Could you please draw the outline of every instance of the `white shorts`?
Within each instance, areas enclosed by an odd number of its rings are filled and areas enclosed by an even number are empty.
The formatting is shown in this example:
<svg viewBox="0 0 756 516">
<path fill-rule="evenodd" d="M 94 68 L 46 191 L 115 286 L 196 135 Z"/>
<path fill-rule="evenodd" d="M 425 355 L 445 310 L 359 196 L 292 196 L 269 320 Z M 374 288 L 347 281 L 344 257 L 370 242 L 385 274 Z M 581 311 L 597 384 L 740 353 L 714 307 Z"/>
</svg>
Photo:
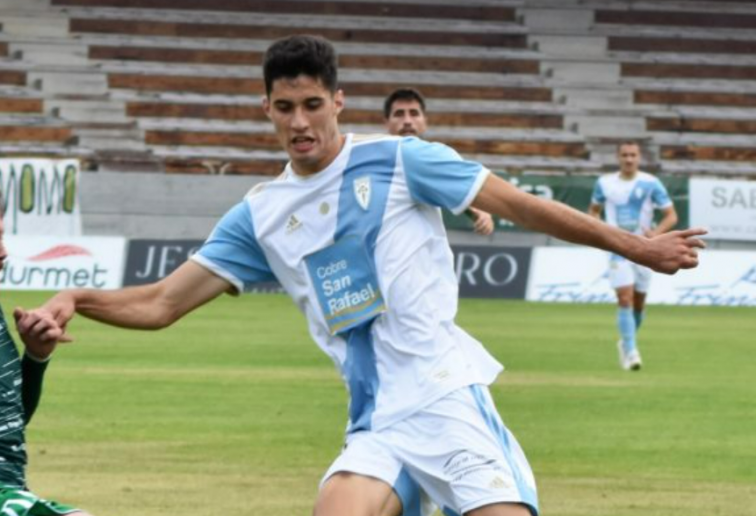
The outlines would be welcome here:
<svg viewBox="0 0 756 516">
<path fill-rule="evenodd" d="M 383 430 L 358 432 L 348 436 L 345 448 L 326 473 L 320 485 L 337 472 L 349 472 L 377 478 L 392 486 L 403 503 L 403 516 L 427 516 L 433 513 L 435 502 L 447 516 L 460 515 L 483 506 L 495 503 L 520 503 L 526 505 L 534 516 L 538 514 L 537 496 L 534 476 L 523 452 L 514 436 L 504 425 L 495 408 L 487 386 L 474 385 L 456 391 L 405 419 Z"/>
<path fill-rule="evenodd" d="M 619 256 L 614 255 L 610 258 L 609 269 L 609 278 L 610 284 L 613 289 L 629 286 L 634 286 L 635 291 L 643 293 L 647 293 L 651 282 L 653 271 L 647 267 L 639 265 L 631 261 Z"/>
</svg>

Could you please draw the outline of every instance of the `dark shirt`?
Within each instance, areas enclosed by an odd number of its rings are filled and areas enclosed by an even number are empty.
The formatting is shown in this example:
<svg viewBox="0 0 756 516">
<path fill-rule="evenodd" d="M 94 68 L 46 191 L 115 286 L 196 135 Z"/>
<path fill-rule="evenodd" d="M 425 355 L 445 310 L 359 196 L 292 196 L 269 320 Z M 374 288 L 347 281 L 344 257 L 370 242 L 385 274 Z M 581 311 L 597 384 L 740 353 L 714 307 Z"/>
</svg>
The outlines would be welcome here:
<svg viewBox="0 0 756 516">
<path fill-rule="evenodd" d="M 25 488 L 25 472 L 27 461 L 25 441 L 25 426 L 31 418 L 39 399 L 43 374 L 47 364 L 36 362 L 26 357 L 22 359 L 10 334 L 4 314 L 0 307 L 0 486 Z"/>
</svg>

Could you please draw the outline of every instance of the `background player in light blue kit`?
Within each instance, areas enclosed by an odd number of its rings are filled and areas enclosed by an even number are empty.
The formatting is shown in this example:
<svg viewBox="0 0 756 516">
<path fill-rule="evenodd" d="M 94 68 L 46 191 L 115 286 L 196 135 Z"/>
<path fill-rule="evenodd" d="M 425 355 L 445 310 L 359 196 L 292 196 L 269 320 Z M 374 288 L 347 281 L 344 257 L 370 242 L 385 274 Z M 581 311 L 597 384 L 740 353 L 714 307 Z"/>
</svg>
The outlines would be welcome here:
<svg viewBox="0 0 756 516">
<path fill-rule="evenodd" d="M 639 170 L 641 155 L 640 146 L 634 142 L 625 142 L 618 146 L 619 171 L 599 178 L 594 187 L 589 213 L 596 218 L 601 218 L 602 208 L 608 223 L 634 234 L 652 237 L 668 232 L 677 224 L 678 218 L 673 204 L 664 186 L 658 178 Z M 618 304 L 617 321 L 620 337 L 617 345 L 620 357 L 620 366 L 627 370 L 640 370 L 642 362 L 637 343 L 637 333 L 643 320 L 646 297 L 651 280 L 652 270 L 616 254 L 611 254 L 609 268 L 609 281 L 616 292 Z M 661 210 L 662 217 L 657 226 L 653 225 L 654 210 Z"/>
<path fill-rule="evenodd" d="M 257 283 L 277 279 L 305 315 L 312 339 L 333 360 L 349 392 L 346 445 L 323 477 L 314 510 L 314 516 L 411 516 L 424 514 L 427 496 L 449 516 L 526 516 L 539 514 L 535 481 L 524 453 L 497 413 L 488 388 L 503 367 L 481 344 L 456 324 L 458 285 L 440 208 L 459 214 L 471 205 L 528 227 L 567 240 L 616 252 L 667 273 L 696 266 L 701 230 L 677 231 L 650 239 L 620 230 L 559 203 L 539 199 L 496 177 L 482 164 L 465 160 L 445 145 L 387 135 L 361 136 L 341 133 L 337 119 L 344 106 L 344 94 L 337 86 L 337 59 L 331 44 L 319 37 L 295 36 L 275 42 L 266 53 L 263 66 L 266 90 L 263 106 L 290 161 L 278 179 L 257 186 L 222 218 L 200 251 L 168 277 L 154 284 L 112 291 L 74 290 L 60 292 L 39 309 L 20 314 L 19 331 L 57 341 L 74 313 L 124 328 L 161 329 L 223 293 L 247 291 Z"/>
<path fill-rule="evenodd" d="M 393 135 L 422 137 L 427 129 L 426 105 L 424 97 L 419 91 L 413 88 L 400 88 L 393 91 L 384 101 L 383 113 L 384 117 L 384 123 L 388 133 Z M 464 213 L 473 221 L 473 228 L 476 233 L 486 236 L 491 235 L 494 230 L 494 223 L 492 215 L 470 206 Z"/>
</svg>

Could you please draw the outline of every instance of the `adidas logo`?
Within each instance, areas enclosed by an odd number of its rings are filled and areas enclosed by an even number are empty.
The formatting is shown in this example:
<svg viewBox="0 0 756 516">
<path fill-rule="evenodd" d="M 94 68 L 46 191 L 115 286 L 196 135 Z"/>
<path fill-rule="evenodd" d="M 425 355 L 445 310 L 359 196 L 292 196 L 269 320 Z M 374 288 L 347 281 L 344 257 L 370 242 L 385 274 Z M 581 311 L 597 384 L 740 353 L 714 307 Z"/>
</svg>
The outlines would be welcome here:
<svg viewBox="0 0 756 516">
<path fill-rule="evenodd" d="M 285 233 L 288 235 L 295 231 L 301 227 L 302 227 L 302 223 L 293 213 L 289 218 L 286 225 L 285 229 Z"/>
</svg>

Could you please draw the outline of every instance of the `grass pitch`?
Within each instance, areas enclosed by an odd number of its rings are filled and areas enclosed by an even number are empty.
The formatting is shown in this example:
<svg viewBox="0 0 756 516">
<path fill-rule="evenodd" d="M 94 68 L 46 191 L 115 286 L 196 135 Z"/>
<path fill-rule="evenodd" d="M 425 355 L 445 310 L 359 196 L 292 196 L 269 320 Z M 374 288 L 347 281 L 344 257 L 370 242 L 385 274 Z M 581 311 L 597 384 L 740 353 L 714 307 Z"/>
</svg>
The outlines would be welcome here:
<svg viewBox="0 0 756 516">
<path fill-rule="evenodd" d="M 30 487 L 40 495 L 78 505 L 97 516 L 149 516 L 187 514 L 198 516 L 258 515 L 285 516 L 310 514 L 320 476 L 339 452 L 346 420 L 346 394 L 332 364 L 307 337 L 304 320 L 287 298 L 280 296 L 248 296 L 236 299 L 224 296 L 169 329 L 154 333 L 119 330 L 78 318 L 69 327 L 77 342 L 59 350 L 48 372 L 41 406 L 28 430 Z M 458 321 L 508 367 L 492 389 L 504 420 L 523 445 L 536 474 L 544 516 L 751 516 L 756 509 L 756 314 L 753 309 L 651 306 L 639 337 L 645 368 L 637 373 L 621 372 L 616 361 L 614 307 L 607 305 L 560 305 L 502 301 L 462 300 Z M 7 315 L 15 305 L 33 306 L 45 300 L 47 294 L 4 292 L 1 299 Z"/>
</svg>

